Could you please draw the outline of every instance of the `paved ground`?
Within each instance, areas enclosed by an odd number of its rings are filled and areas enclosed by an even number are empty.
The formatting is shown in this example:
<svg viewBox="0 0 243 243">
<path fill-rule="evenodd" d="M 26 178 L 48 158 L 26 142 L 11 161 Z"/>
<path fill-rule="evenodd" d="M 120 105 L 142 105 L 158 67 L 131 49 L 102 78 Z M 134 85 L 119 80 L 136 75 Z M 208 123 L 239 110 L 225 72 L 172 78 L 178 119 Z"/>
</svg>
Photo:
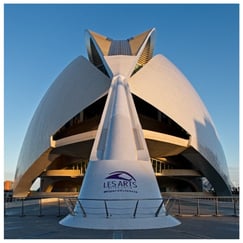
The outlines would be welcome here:
<svg viewBox="0 0 243 243">
<path fill-rule="evenodd" d="M 234 217 L 180 217 L 179 220 L 183 223 L 179 226 L 165 229 L 143 230 L 132 230 L 116 231 L 100 230 L 78 229 L 63 226 L 58 224 L 59 218 L 52 216 L 45 216 L 41 217 L 35 216 L 30 216 L 20 217 L 10 216 L 5 218 L 4 237 L 6 239 L 112 239 L 116 238 L 131 239 L 239 239 L 239 225 L 238 218 Z"/>
<path fill-rule="evenodd" d="M 67 212 L 65 208 L 61 207 L 61 208 L 46 205 L 40 209 L 39 205 L 29 205 L 24 208 L 24 212 L 18 207 L 8 208 L 4 220 L 4 239 L 122 239 L 200 239 L 239 239 L 239 217 L 229 216 L 196 216 L 176 217 L 183 223 L 180 225 L 172 228 L 148 230 L 125 230 L 121 231 L 103 230 L 77 229 L 63 226 L 58 223 L 60 219 L 62 219 Z"/>
</svg>

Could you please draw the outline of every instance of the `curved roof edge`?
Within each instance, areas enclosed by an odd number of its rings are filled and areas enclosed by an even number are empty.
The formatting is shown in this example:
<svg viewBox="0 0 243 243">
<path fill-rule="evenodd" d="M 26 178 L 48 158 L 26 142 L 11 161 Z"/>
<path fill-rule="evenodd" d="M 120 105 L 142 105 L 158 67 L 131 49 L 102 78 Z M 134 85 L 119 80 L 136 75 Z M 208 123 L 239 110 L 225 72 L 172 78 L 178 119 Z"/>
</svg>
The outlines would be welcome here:
<svg viewBox="0 0 243 243">
<path fill-rule="evenodd" d="M 19 157 L 16 171 L 14 188 L 18 187 L 19 181 L 22 176 L 28 169 L 50 146 L 50 137 L 71 118 L 96 100 L 108 92 L 110 85 L 110 79 L 101 72 L 86 59 L 81 56 L 72 61 L 57 78 L 47 91 L 36 110 L 30 123 L 23 143 Z M 37 176 L 33 174 L 25 178 L 31 182 Z M 40 169 L 39 173 L 43 172 Z"/>
<path fill-rule="evenodd" d="M 229 184 L 228 171 L 226 160 L 222 147 L 218 138 L 216 130 L 211 118 L 206 108 L 197 93 L 189 82 L 185 77 L 168 59 L 161 55 L 157 55 L 150 60 L 145 66 L 130 78 L 129 82 L 130 88 L 133 93 L 144 100 L 149 103 L 168 116 L 187 131 L 191 136 L 191 146 L 206 158 L 206 159 L 211 165 L 220 175 L 222 177 L 226 184 Z"/>
</svg>

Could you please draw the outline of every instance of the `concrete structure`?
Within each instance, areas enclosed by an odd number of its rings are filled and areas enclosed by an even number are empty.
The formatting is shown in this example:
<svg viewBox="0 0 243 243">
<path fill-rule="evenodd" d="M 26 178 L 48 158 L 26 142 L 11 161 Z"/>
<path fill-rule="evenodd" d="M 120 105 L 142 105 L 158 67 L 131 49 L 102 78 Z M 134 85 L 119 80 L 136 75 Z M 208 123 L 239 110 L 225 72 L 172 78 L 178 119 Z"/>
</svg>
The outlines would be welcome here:
<svg viewBox="0 0 243 243">
<path fill-rule="evenodd" d="M 130 90 L 127 81 L 131 74 L 131 63 L 133 68 L 137 62 L 138 58 L 136 55 L 132 63 L 127 62 L 129 65 L 124 65 L 116 71 L 114 73 L 103 113 L 92 149 L 89 164 L 79 196 L 74 211 L 61 221 L 60 223 L 67 226 L 82 228 L 109 229 L 137 229 L 160 228 L 175 226 L 181 223 L 166 213 L 164 204 L 152 167 L 147 147 Z M 120 55 L 115 56 L 117 60 L 112 71 L 127 59 L 127 56 Z"/>
<path fill-rule="evenodd" d="M 101 148 L 93 141 L 98 141 L 98 137 L 105 137 L 105 128 L 102 135 L 99 126 L 104 123 L 101 118 L 107 109 L 105 106 L 110 88 L 115 83 L 114 76 L 124 83 L 122 94 L 128 88 L 131 95 L 125 95 L 127 102 L 134 105 L 128 119 L 137 120 L 131 114 L 137 115 L 142 129 L 141 135 L 136 123 L 135 130 L 127 129 L 128 134 L 119 134 L 127 138 L 126 142 L 115 140 L 119 148 L 124 146 L 133 158 L 141 156 L 142 160 L 149 154 L 159 187 L 161 191 L 202 191 L 202 178 L 206 178 L 211 184 L 217 195 L 231 195 L 228 177 L 228 171 L 224 154 L 211 118 L 206 108 L 189 82 L 179 70 L 166 58 L 162 55 L 153 56 L 154 41 L 154 29 L 153 29 L 127 40 L 114 40 L 87 30 L 86 40 L 89 60 L 81 56 L 77 58 L 64 70 L 50 87 L 40 103 L 29 126 L 20 154 L 15 176 L 14 197 L 28 197 L 31 186 L 37 177 L 41 179 L 40 191 L 51 197 L 52 192 L 64 194 L 79 192 L 89 160 L 93 160 L 97 153 L 91 153 L 92 148 Z M 143 149 L 141 155 L 138 148 L 141 144 L 130 145 L 131 136 L 141 142 Z M 114 153 L 119 155 L 119 159 L 127 160 L 127 156 L 119 150 Z M 114 154 L 105 154 L 102 160 L 110 160 L 114 159 Z M 119 129 L 123 126 L 123 122 L 118 125 Z M 142 143 L 145 137 L 146 146 Z"/>
</svg>

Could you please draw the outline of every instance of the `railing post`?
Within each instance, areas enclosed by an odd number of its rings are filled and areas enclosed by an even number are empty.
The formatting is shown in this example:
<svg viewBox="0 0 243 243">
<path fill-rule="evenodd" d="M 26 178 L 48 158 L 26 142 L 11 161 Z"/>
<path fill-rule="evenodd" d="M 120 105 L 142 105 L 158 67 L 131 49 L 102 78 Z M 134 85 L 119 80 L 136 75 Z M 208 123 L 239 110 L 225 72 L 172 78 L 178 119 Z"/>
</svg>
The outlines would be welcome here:
<svg viewBox="0 0 243 243">
<path fill-rule="evenodd" d="M 72 201 L 71 198 L 65 198 L 64 196 L 64 201 L 69 211 L 72 216 L 75 216 L 75 214 L 74 210 L 75 206 Z"/>
<path fill-rule="evenodd" d="M 109 218 L 109 214 L 107 204 L 105 199 L 104 201 L 105 205 L 106 217 L 107 218 Z"/>
<path fill-rule="evenodd" d="M 80 201 L 79 200 L 79 199 L 76 200 L 78 201 L 81 211 L 82 209 L 83 217 L 86 217 L 86 213 Z"/>
<path fill-rule="evenodd" d="M 137 209 L 139 201 L 138 199 L 137 201 L 133 215 L 133 218 L 137 217 L 136 216 Z"/>
<path fill-rule="evenodd" d="M 40 197 L 39 202 L 39 217 L 43 216 L 42 213 L 42 199 Z"/>
<path fill-rule="evenodd" d="M 164 202 L 163 198 L 162 201 L 155 214 L 155 217 L 158 217 L 160 211 Z M 166 209 L 166 214 L 168 214 L 167 211 Z"/>
<path fill-rule="evenodd" d="M 198 197 L 197 202 L 197 216 L 200 216 L 200 201 L 199 203 L 200 199 Z"/>
<path fill-rule="evenodd" d="M 176 201 L 176 199 L 171 197 L 169 198 L 168 199 L 166 203 L 164 203 L 164 205 L 166 209 L 166 215 L 168 215 L 170 210 L 174 205 Z M 171 200 L 173 202 L 168 206 L 166 205 L 168 205 Z"/>
<path fill-rule="evenodd" d="M 60 209 L 60 198 L 58 198 L 58 213 L 57 217 L 60 217 L 61 216 Z"/>
<path fill-rule="evenodd" d="M 21 202 L 22 200 L 21 209 L 21 215 L 19 216 L 23 217 L 25 216 L 24 213 L 24 199 L 22 197 Z"/>
<path fill-rule="evenodd" d="M 218 216 L 218 197 L 215 197 L 215 215 Z"/>
<path fill-rule="evenodd" d="M 178 197 L 178 215 L 181 215 L 181 208 L 180 203 L 180 199 Z"/>
<path fill-rule="evenodd" d="M 233 202 L 234 210 L 234 216 L 237 216 L 236 203 L 236 198 L 233 198 Z"/>
</svg>

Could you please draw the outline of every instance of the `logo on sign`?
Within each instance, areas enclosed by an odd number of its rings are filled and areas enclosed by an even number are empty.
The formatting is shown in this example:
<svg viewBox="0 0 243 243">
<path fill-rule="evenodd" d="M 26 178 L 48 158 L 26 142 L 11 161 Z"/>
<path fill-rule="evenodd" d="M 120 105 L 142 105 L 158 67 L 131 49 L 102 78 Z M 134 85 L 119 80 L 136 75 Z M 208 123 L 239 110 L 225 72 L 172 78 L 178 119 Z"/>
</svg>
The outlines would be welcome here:
<svg viewBox="0 0 243 243">
<path fill-rule="evenodd" d="M 136 179 L 129 173 L 125 171 L 116 171 L 109 173 L 109 174 L 106 178 L 105 176 L 105 181 L 103 186 L 104 188 L 104 193 L 113 192 L 128 192 L 137 193 L 137 188 Z"/>
</svg>

